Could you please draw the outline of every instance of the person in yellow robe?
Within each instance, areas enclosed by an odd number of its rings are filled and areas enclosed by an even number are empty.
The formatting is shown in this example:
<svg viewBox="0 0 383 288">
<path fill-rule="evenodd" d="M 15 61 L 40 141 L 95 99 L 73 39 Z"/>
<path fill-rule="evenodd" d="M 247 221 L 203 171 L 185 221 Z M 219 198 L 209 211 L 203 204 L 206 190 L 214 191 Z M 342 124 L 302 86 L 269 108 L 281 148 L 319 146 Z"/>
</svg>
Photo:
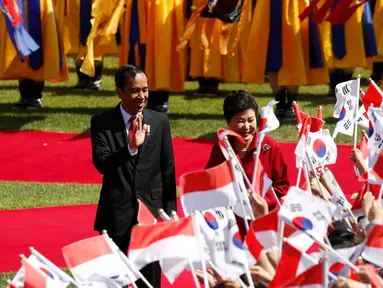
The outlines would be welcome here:
<svg viewBox="0 0 383 288">
<path fill-rule="evenodd" d="M 98 13 L 97 11 L 93 11 L 95 0 L 55 0 L 55 4 L 57 9 L 58 19 L 63 35 L 65 54 L 76 56 L 76 71 L 78 79 L 75 89 L 84 90 L 88 89 L 92 90 L 96 90 L 100 89 L 102 82 L 103 60 L 103 56 L 109 55 L 118 56 L 118 45 L 120 42 L 119 30 L 116 35 L 109 35 L 104 37 L 104 43 L 98 43 L 93 47 L 94 51 L 93 57 L 94 75 L 88 75 L 80 70 L 83 64 L 88 37 L 90 34 L 92 27 L 92 14 Z M 104 1 L 109 7 L 114 6 L 105 1 Z"/>
<path fill-rule="evenodd" d="M 64 54 L 62 40 L 53 5 L 52 0 L 29 0 L 23 1 L 17 0 L 7 1 L 8 6 L 2 9 L 4 18 L 0 16 L 0 79 L 5 80 L 18 79 L 20 88 L 21 99 L 15 106 L 19 108 L 42 108 L 42 92 L 45 80 L 56 82 L 68 80 L 68 71 L 66 59 Z M 6 3 L 1 1 L 3 5 Z M 31 45 L 32 42 L 35 46 Z"/>
<path fill-rule="evenodd" d="M 320 26 L 325 48 L 325 56 L 326 62 L 330 70 L 330 87 L 329 96 L 335 99 L 335 87 L 338 83 L 351 80 L 354 68 L 359 67 L 367 68 L 369 63 L 368 59 L 377 55 L 376 43 L 374 30 L 372 22 L 372 16 L 370 3 L 368 2 L 359 7 L 345 23 L 337 24 L 333 24 L 325 20 Z M 355 0 L 352 4 L 360 3 Z M 334 3 L 338 4 L 339 0 Z"/>
<path fill-rule="evenodd" d="M 301 22 L 299 16 L 309 4 L 304 0 L 295 1 L 281 0 L 257 0 L 254 10 L 253 17 L 243 75 L 243 81 L 260 84 L 264 83 L 264 74 L 268 75 L 269 81 L 275 100 L 279 102 L 276 106 L 275 114 L 279 119 L 290 120 L 296 118 L 291 104 L 297 100 L 299 85 L 310 85 L 323 84 L 328 82 L 327 68 L 324 62 L 322 42 L 318 27 L 312 20 L 311 16 Z"/>
<path fill-rule="evenodd" d="M 188 43 L 190 43 L 190 64 L 189 75 L 193 78 L 198 80 L 200 85 L 195 94 L 205 96 L 212 96 L 219 93 L 219 82 L 242 82 L 242 77 L 241 72 L 243 68 L 245 52 L 247 45 L 252 9 L 252 1 L 247 0 L 229 1 L 219 1 L 193 0 L 193 13 L 187 24 L 186 30 L 179 47 L 181 50 L 186 48 Z"/>
<path fill-rule="evenodd" d="M 185 0 L 164 0 L 160 1 L 148 0 L 126 0 L 125 4 L 126 6 L 121 27 L 121 34 L 120 57 L 119 65 L 132 64 L 143 68 L 147 76 L 150 92 L 147 107 L 160 112 L 167 113 L 169 109 L 169 98 L 170 92 L 183 92 L 186 71 L 186 59 L 184 51 L 177 52 L 178 41 L 184 33 L 186 7 Z"/>
<path fill-rule="evenodd" d="M 375 0 L 371 2 L 370 6 L 373 13 L 373 23 L 376 40 L 377 48 L 377 56 L 373 60 L 372 69 L 372 73 L 371 78 L 379 85 L 381 85 L 381 81 L 383 76 L 383 0 Z"/>
</svg>

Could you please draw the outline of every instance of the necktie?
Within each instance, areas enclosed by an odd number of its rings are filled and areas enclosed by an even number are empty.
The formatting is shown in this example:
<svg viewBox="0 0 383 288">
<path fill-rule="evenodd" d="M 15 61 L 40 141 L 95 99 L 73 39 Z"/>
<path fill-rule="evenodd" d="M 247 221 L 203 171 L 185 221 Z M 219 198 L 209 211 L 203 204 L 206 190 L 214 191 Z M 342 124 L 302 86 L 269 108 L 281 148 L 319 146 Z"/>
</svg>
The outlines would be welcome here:
<svg viewBox="0 0 383 288">
<path fill-rule="evenodd" d="M 137 116 L 132 116 L 131 118 L 130 116 L 129 123 L 130 123 L 129 130 L 129 142 L 132 142 L 132 139 L 135 131 L 135 127 L 137 120 Z"/>
</svg>

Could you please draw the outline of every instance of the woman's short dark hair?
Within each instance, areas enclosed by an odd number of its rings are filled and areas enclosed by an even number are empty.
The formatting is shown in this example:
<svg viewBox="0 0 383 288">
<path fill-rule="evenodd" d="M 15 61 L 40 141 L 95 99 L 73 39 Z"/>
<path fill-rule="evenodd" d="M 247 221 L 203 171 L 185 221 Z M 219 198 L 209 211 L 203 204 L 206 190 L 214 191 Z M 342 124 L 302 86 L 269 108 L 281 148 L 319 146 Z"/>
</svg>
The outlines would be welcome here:
<svg viewBox="0 0 383 288">
<path fill-rule="evenodd" d="M 224 116 L 227 121 L 230 121 L 233 117 L 234 115 L 238 113 L 249 109 L 253 109 L 257 117 L 258 113 L 258 106 L 254 98 L 249 92 L 242 90 L 233 90 L 225 99 L 223 104 Z"/>
<path fill-rule="evenodd" d="M 140 68 L 133 65 L 128 64 L 121 67 L 116 71 L 115 76 L 115 84 L 116 88 L 118 88 L 122 90 L 124 89 L 127 78 L 132 79 L 134 79 L 136 76 L 137 75 L 142 73 L 145 74 L 143 70 Z"/>
</svg>

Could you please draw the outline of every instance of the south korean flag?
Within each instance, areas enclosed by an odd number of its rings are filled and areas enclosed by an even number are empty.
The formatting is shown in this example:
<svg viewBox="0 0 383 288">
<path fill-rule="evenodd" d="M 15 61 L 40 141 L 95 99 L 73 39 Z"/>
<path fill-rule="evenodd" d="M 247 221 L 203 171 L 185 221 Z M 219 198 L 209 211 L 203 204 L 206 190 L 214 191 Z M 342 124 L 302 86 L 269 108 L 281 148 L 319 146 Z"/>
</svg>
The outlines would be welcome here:
<svg viewBox="0 0 383 288">
<path fill-rule="evenodd" d="M 336 89 L 336 93 L 337 101 L 334 107 L 333 117 L 339 118 L 333 133 L 333 138 L 335 138 L 339 132 L 340 133 L 350 136 L 353 136 L 354 131 L 355 119 L 357 110 L 359 87 L 358 83 L 358 79 L 337 84 Z"/>
<path fill-rule="evenodd" d="M 314 167 L 319 167 L 324 165 L 335 164 L 337 157 L 337 147 L 334 141 L 330 135 L 329 129 L 324 129 L 315 133 L 309 132 L 307 144 L 307 150 L 308 156 Z"/>
</svg>

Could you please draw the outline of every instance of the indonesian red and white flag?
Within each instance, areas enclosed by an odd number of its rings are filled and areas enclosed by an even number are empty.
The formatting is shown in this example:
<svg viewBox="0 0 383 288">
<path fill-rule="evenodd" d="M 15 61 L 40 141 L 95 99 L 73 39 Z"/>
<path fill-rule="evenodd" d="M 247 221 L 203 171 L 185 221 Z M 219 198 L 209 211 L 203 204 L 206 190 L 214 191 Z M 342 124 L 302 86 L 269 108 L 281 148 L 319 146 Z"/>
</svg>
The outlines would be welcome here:
<svg viewBox="0 0 383 288">
<path fill-rule="evenodd" d="M 260 195 L 264 198 L 267 192 L 270 191 L 273 181 L 270 179 L 265 170 L 260 160 L 258 163 L 256 178 L 256 180 L 254 186 L 254 191 Z"/>
<path fill-rule="evenodd" d="M 303 252 L 296 248 L 287 241 L 284 241 L 282 249 L 281 257 L 277 267 L 275 275 L 273 279 L 269 284 L 269 288 L 276 287 L 283 287 L 283 285 L 286 281 L 286 279 L 292 279 L 306 271 L 308 269 L 317 264 L 318 264 L 318 261 L 313 261 Z"/>
<path fill-rule="evenodd" d="M 336 209 L 335 205 L 320 198 L 310 194 L 296 187 L 292 186 L 289 190 L 287 195 L 283 198 L 284 201 L 279 211 L 279 218 L 296 228 L 303 231 L 319 241 L 323 240 L 327 232 L 328 227 L 332 219 L 332 217 Z"/>
<path fill-rule="evenodd" d="M 116 250 L 109 244 L 109 240 L 107 235 L 101 235 L 89 238 L 73 243 L 62 248 L 62 252 L 67 265 L 75 279 L 79 282 L 84 282 L 89 281 L 94 277 L 98 275 L 112 280 L 122 286 L 130 284 L 133 281 L 137 280 L 135 276 L 124 263 Z"/>
<path fill-rule="evenodd" d="M 226 136 L 230 136 L 235 137 L 236 140 L 243 144 L 245 144 L 245 142 L 241 136 L 233 131 L 221 128 L 217 130 L 218 140 L 219 146 L 226 160 L 229 160 L 229 154 L 228 154 L 226 145 L 224 140 Z"/>
<path fill-rule="evenodd" d="M 212 168 L 204 170 L 186 173 L 180 176 L 180 193 L 181 205 L 186 216 L 197 210 L 202 211 L 218 207 L 233 206 L 237 201 L 235 182 L 232 176 L 230 165 L 228 161 L 226 161 L 221 164 Z"/>
<path fill-rule="evenodd" d="M 261 117 L 259 127 L 259 133 L 268 133 L 273 131 L 277 129 L 280 125 L 279 121 L 277 118 L 274 113 L 273 106 L 279 102 L 277 101 L 273 100 L 269 102 L 267 106 L 261 108 Z"/>
<path fill-rule="evenodd" d="M 302 122 L 303 123 L 306 118 L 310 118 L 310 132 L 312 132 L 312 133 L 320 131 L 325 123 L 325 122 L 323 119 L 316 117 L 311 116 L 303 112 L 300 112 L 300 114 Z M 300 129 L 299 130 L 300 132 Z"/>
<path fill-rule="evenodd" d="M 311 117 L 306 117 L 303 121 L 301 125 L 301 128 L 299 132 L 299 138 L 294 154 L 295 152 L 296 158 L 296 167 L 299 168 L 303 168 L 303 162 L 306 158 L 306 150 L 308 137 L 310 130 L 311 121 Z"/>
<path fill-rule="evenodd" d="M 307 270 L 298 276 L 290 280 L 286 279 L 287 281 L 281 286 L 279 287 L 290 288 L 323 288 L 323 265 L 324 264 L 320 263 L 316 265 Z"/>
<path fill-rule="evenodd" d="M 51 278 L 54 282 L 61 287 L 67 287 L 71 283 L 73 279 L 67 274 L 48 260 L 49 264 L 45 261 L 43 261 L 47 258 L 42 259 L 39 257 L 32 254 L 28 257 L 28 262 L 36 268 L 40 270 Z M 13 285 L 23 287 L 24 283 L 25 273 L 25 269 L 23 265 L 18 271 L 14 277 L 11 282 Z"/>
<path fill-rule="evenodd" d="M 368 261 L 380 267 L 383 267 L 383 225 L 374 225 L 371 230 L 368 236 L 366 244 L 362 254 L 362 257 Z"/>
<path fill-rule="evenodd" d="M 130 259 L 138 269 L 140 269 L 153 262 L 165 259 L 189 260 L 192 262 L 197 261 L 201 261 L 201 258 L 206 259 L 208 257 L 202 253 L 199 245 L 204 245 L 199 243 L 194 226 L 193 214 L 185 218 L 180 219 L 177 221 L 173 221 L 158 223 L 154 225 L 142 226 L 137 225 L 132 228 L 131 240 L 128 254 Z"/>
<path fill-rule="evenodd" d="M 158 220 L 144 203 L 142 200 L 138 199 L 137 198 L 138 204 L 138 211 L 137 220 L 139 224 L 144 225 L 149 225 L 156 224 L 160 218 L 160 216 Z"/>
<path fill-rule="evenodd" d="M 373 80 L 372 79 L 365 94 L 361 99 L 367 113 L 372 103 L 373 107 L 379 108 L 383 108 L 383 94 L 381 90 Z"/>
<path fill-rule="evenodd" d="M 62 282 L 53 280 L 50 276 L 45 273 L 39 268 L 35 266 L 29 261 L 26 258 L 21 260 L 22 265 L 24 268 L 25 273 L 24 282 L 24 286 L 22 287 L 29 288 L 47 288 L 66 287 L 69 285 Z"/>
</svg>

